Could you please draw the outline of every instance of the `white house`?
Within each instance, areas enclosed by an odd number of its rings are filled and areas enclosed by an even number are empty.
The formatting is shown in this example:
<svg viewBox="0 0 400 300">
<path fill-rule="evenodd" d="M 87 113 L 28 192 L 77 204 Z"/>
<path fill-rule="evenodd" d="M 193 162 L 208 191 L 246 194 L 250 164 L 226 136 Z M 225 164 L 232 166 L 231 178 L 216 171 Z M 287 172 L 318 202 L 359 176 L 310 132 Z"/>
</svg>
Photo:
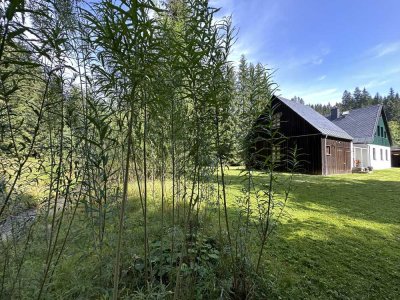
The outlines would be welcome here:
<svg viewBox="0 0 400 300">
<path fill-rule="evenodd" d="M 382 105 L 376 105 L 344 112 L 341 115 L 337 108 L 332 109 L 329 119 L 336 125 L 353 137 L 352 162 L 352 167 L 366 167 L 371 166 L 375 169 L 382 169 L 391 168 L 391 149 L 392 141 L 386 117 Z"/>
</svg>

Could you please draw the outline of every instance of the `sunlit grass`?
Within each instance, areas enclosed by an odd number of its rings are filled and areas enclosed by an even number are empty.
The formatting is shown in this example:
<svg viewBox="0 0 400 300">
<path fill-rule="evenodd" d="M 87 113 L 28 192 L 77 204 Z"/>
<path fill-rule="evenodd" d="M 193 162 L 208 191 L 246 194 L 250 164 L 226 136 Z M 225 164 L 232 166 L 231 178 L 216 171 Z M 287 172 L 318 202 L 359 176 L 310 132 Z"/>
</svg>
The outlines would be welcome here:
<svg viewBox="0 0 400 300">
<path fill-rule="evenodd" d="M 265 256 L 264 274 L 271 298 L 297 299 L 301 298 L 338 299 L 368 298 L 375 299 L 394 299 L 399 295 L 400 267 L 400 169 L 391 169 L 367 174 L 354 174 L 329 176 L 327 177 L 295 174 L 293 192 L 289 200 L 285 216 L 267 245 Z M 114 206 L 109 208 L 106 223 L 106 233 L 103 252 L 100 257 L 95 250 L 94 237 L 97 225 L 88 221 L 87 213 L 81 205 L 72 228 L 67 247 L 53 281 L 55 294 L 65 289 L 64 296 L 72 298 L 82 294 L 102 293 L 98 289 L 102 282 L 109 286 L 113 267 L 115 238 L 117 231 L 118 210 Z M 129 200 L 124 230 L 123 259 L 126 268 L 132 263 L 134 256 L 143 256 L 143 219 L 137 182 L 133 181 L 129 183 Z M 164 236 L 167 240 L 172 216 L 172 183 L 169 178 L 165 183 L 165 217 L 166 230 L 161 230 L 161 183 L 157 181 L 148 181 L 148 222 L 150 242 Z M 26 266 L 30 271 L 24 273 L 24 281 L 32 283 L 23 291 L 27 295 L 31 294 L 41 273 L 44 253 L 40 242 L 44 237 L 39 233 L 34 239 L 34 243 L 27 256 Z M 226 171 L 228 202 L 231 220 L 235 224 L 235 216 L 236 199 L 241 195 L 242 181 L 240 175 L 241 168 L 231 168 Z M 217 236 L 218 225 L 217 210 L 214 193 L 211 197 L 211 204 L 201 210 L 203 218 L 202 230 L 211 236 Z M 178 203 L 175 216 L 177 225 L 181 220 L 185 207 L 183 203 Z M 266 181 L 266 176 L 259 172 L 254 173 L 256 187 Z M 287 174 L 280 174 L 280 178 L 286 178 Z M 65 223 L 71 217 L 68 212 Z M 102 264 L 102 273 L 100 277 L 99 270 Z M 36 194 L 35 190 L 31 190 L 32 195 Z"/>
<path fill-rule="evenodd" d="M 281 224 L 267 247 L 266 260 L 266 272 L 269 276 L 272 298 L 356 298 L 394 298 L 399 295 L 400 267 L 400 168 L 373 172 L 369 174 L 353 174 L 326 176 L 295 175 L 293 183 L 293 192 L 288 203 L 286 217 L 281 220 Z M 241 195 L 242 181 L 240 176 L 241 168 L 230 168 L 226 172 L 228 199 L 231 208 L 236 206 L 236 198 Z M 253 172 L 256 186 L 266 181 L 266 177 L 259 172 Z M 167 182 L 166 207 L 170 207 L 170 186 L 171 182 Z M 157 211 L 159 204 L 151 205 L 156 213 L 153 221 L 157 222 Z M 215 211 L 210 220 L 217 226 L 217 217 Z M 159 188 L 156 187 L 156 195 L 155 199 L 159 199 Z M 288 174 L 280 174 L 282 178 Z"/>
<path fill-rule="evenodd" d="M 294 191 L 287 208 L 290 217 L 285 218 L 269 246 L 267 253 L 273 290 L 276 297 L 291 298 L 390 298 L 394 299 L 399 295 L 400 265 L 400 169 L 391 169 L 367 174 L 352 174 L 323 177 L 319 176 L 296 175 L 294 179 Z M 237 175 L 237 171 L 229 171 L 233 178 Z"/>
</svg>

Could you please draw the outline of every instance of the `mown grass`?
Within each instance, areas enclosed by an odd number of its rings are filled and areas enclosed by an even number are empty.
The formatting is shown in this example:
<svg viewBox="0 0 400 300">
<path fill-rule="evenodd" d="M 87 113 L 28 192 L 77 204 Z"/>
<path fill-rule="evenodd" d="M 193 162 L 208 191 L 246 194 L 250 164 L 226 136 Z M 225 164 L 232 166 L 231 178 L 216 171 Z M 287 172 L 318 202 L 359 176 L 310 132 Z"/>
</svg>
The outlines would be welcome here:
<svg viewBox="0 0 400 300">
<path fill-rule="evenodd" d="M 397 299 L 400 294 L 400 169 L 390 169 L 367 174 L 352 174 L 323 177 L 319 176 L 296 175 L 294 179 L 294 190 L 287 208 L 290 217 L 285 218 L 272 239 L 267 252 L 267 265 L 273 297 L 293 298 L 327 298 L 350 299 L 358 298 L 379 299 Z M 233 170 L 228 173 L 231 195 L 237 193 L 239 188 L 238 170 Z M 263 180 L 262 176 L 258 178 L 259 182 Z"/>
<path fill-rule="evenodd" d="M 272 299 L 302 299 L 307 298 L 330 299 L 397 299 L 400 291 L 400 169 L 391 169 L 367 174 L 353 174 L 324 177 L 320 176 L 295 175 L 292 194 L 286 210 L 287 214 L 268 243 L 263 268 L 266 293 Z M 117 227 L 118 211 L 111 207 L 107 219 L 106 234 L 101 254 L 95 242 L 96 225 L 88 221 L 83 205 L 75 218 L 67 244 L 47 291 L 49 296 L 66 299 L 107 297 L 111 295 L 113 266 Z M 130 276 L 128 271 L 135 263 L 135 257 L 143 256 L 143 222 L 140 203 L 135 190 L 135 184 L 132 184 L 122 247 L 123 259 L 122 284 L 138 279 Z M 45 239 L 43 222 L 38 224 L 37 231 L 32 237 L 33 241 L 26 255 L 18 286 L 21 298 L 28 298 L 34 295 L 40 283 L 46 251 L 43 243 Z M 154 197 L 156 201 L 152 201 L 152 187 L 150 183 L 149 188 L 149 241 L 159 240 L 162 235 L 168 241 L 171 229 L 161 231 L 159 188 L 156 184 Z M 227 171 L 226 177 L 228 185 L 227 189 L 231 219 L 234 224 L 236 199 L 241 193 L 240 169 L 235 168 Z M 204 213 L 203 233 L 212 236 L 217 236 L 218 225 L 216 206 L 209 206 Z M 165 222 L 171 222 L 170 200 L 167 196 Z M 261 173 L 255 172 L 256 187 L 267 179 Z M 121 296 L 133 297 L 131 291 L 122 287 Z M 65 225 L 70 219 L 70 211 L 65 218 Z M 204 291 L 215 287 L 202 286 Z M 65 228 L 60 236 L 65 237 Z M 184 207 L 179 207 L 181 215 Z M 177 221 L 180 213 L 176 212 Z M 6 276 L 16 275 L 11 273 Z"/>
</svg>

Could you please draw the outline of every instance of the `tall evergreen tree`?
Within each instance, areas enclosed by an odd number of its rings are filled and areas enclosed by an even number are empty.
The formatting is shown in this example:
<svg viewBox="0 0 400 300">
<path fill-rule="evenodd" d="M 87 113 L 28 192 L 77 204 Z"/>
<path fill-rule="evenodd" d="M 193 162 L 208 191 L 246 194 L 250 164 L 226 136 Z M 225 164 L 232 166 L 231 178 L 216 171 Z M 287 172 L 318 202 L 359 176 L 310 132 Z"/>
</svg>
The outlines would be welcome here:
<svg viewBox="0 0 400 300">
<path fill-rule="evenodd" d="M 371 96 L 368 91 L 364 88 L 361 93 L 361 100 L 360 98 L 361 106 L 359 107 L 363 107 L 368 106 L 372 104 L 372 100 Z"/>
<path fill-rule="evenodd" d="M 372 100 L 371 104 L 373 105 L 382 104 L 383 100 L 382 96 L 378 93 L 377 92 Z"/>
<path fill-rule="evenodd" d="M 354 100 L 353 107 L 349 107 L 352 108 L 361 108 L 363 103 L 362 94 L 361 90 L 358 88 L 360 87 L 356 87 L 353 93 L 353 98 Z"/>
<path fill-rule="evenodd" d="M 354 100 L 352 94 L 346 90 L 343 92 L 342 99 L 342 109 L 344 110 L 348 110 L 352 108 L 353 108 L 354 104 Z"/>
<path fill-rule="evenodd" d="M 303 104 L 305 104 L 305 102 L 303 98 L 296 96 L 295 96 L 290 100 Z"/>
</svg>

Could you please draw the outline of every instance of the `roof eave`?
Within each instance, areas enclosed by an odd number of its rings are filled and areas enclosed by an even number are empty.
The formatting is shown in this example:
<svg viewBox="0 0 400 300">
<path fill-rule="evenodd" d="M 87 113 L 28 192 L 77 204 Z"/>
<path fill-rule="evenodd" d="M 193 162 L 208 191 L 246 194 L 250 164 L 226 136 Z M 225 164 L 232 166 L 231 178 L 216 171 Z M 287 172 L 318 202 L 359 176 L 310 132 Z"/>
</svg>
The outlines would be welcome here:
<svg viewBox="0 0 400 300">
<path fill-rule="evenodd" d="M 288 105 L 282 100 L 282 99 L 290 101 L 290 100 L 284 98 L 284 97 L 273 95 L 273 99 L 274 97 L 277 99 L 283 104 L 295 113 L 300 117 L 305 120 L 308 124 L 316 130 L 322 135 L 325 136 L 329 136 L 335 138 L 341 139 L 348 140 L 352 141 L 353 139 L 350 135 L 348 136 L 350 137 L 346 138 L 342 136 L 338 136 L 324 133 L 320 129 L 315 126 L 305 118 L 302 116 Z M 333 124 L 336 126 L 338 126 L 334 124 L 335 123 L 331 123 Z M 345 131 L 344 132 L 347 134 Z M 340 130 L 340 127 L 339 128 Z"/>
</svg>

